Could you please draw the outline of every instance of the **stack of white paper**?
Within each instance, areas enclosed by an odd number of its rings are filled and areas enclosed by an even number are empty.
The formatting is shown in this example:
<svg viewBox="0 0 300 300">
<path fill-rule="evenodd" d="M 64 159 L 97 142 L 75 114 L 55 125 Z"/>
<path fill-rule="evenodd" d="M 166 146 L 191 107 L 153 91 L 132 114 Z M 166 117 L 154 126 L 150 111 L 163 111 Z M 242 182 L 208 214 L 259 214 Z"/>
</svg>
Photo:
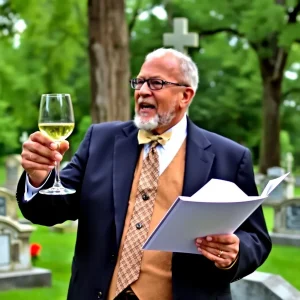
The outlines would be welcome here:
<svg viewBox="0 0 300 300">
<path fill-rule="evenodd" d="M 270 180 L 260 196 L 254 197 L 247 196 L 238 186 L 231 182 L 215 179 L 211 180 L 191 197 L 182 197 L 177 198 L 160 223 L 146 241 L 143 247 L 144 250 L 155 250 L 175 252 L 192 253 L 199 254 L 195 245 L 195 238 L 218 234 L 229 234 L 234 232 L 262 203 L 277 186 L 290 174 L 288 173 L 276 179 Z"/>
</svg>

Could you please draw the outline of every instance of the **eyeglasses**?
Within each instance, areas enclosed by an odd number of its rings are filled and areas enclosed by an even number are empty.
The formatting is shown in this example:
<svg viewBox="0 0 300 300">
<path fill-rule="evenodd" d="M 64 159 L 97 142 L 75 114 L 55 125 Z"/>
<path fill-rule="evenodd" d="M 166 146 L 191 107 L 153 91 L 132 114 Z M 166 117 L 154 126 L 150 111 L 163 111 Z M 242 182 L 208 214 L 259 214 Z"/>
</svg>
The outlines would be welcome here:
<svg viewBox="0 0 300 300">
<path fill-rule="evenodd" d="M 130 80 L 131 87 L 136 90 L 140 90 L 145 82 L 147 82 L 148 87 L 152 90 L 158 90 L 162 89 L 164 85 L 171 85 L 188 87 L 189 85 L 182 84 L 170 82 L 164 80 L 152 78 L 146 79 L 134 78 Z"/>
</svg>

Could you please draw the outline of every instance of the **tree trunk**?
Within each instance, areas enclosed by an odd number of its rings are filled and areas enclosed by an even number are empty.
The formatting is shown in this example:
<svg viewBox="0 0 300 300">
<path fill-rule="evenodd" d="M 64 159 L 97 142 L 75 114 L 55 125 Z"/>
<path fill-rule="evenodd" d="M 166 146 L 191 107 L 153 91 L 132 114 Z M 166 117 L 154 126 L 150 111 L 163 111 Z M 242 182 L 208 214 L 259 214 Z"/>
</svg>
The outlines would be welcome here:
<svg viewBox="0 0 300 300">
<path fill-rule="evenodd" d="M 281 155 L 280 148 L 280 113 L 281 95 L 283 72 L 283 67 L 274 79 L 274 74 L 275 66 L 267 59 L 260 59 L 260 68 L 263 84 L 263 103 L 262 107 L 263 111 L 262 120 L 262 137 L 260 151 L 260 156 L 259 171 L 264 174 L 266 174 L 268 168 L 276 166 L 280 166 Z"/>
<path fill-rule="evenodd" d="M 91 114 L 93 123 L 97 123 L 116 120 L 129 120 L 130 116 L 129 77 L 129 60 L 128 37 L 128 31 L 125 16 L 125 7 L 124 0 L 88 0 L 89 40 L 90 76 L 91 88 Z"/>
</svg>

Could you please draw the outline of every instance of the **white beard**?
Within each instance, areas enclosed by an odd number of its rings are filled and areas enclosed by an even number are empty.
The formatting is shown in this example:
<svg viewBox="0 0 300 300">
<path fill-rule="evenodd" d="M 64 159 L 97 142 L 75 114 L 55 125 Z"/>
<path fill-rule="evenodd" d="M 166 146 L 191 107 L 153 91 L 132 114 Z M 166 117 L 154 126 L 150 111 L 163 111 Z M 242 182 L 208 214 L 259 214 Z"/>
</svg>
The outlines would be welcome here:
<svg viewBox="0 0 300 300">
<path fill-rule="evenodd" d="M 165 115 L 160 115 L 156 114 L 153 118 L 149 119 L 146 121 L 144 121 L 140 115 L 137 112 L 135 113 L 134 122 L 137 128 L 149 131 L 151 131 L 158 128 L 158 127 L 165 126 L 169 125 L 174 118 L 175 116 L 175 108 L 169 112 L 164 114 Z"/>
<path fill-rule="evenodd" d="M 159 118 L 157 114 L 152 118 L 146 121 L 143 121 L 141 117 L 141 116 L 136 113 L 134 118 L 134 122 L 137 128 L 142 129 L 147 131 L 151 131 L 157 128 L 159 124 Z"/>
</svg>

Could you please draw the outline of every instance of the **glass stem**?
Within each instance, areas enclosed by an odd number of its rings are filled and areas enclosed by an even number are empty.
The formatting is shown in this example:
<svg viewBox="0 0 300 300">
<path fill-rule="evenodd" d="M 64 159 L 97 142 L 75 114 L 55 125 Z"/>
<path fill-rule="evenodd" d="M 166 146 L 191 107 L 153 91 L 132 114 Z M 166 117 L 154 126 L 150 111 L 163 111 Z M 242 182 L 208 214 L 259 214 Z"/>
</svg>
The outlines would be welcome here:
<svg viewBox="0 0 300 300">
<path fill-rule="evenodd" d="M 60 162 L 58 161 L 56 161 L 55 168 L 55 176 L 54 187 L 62 187 L 60 177 Z M 59 150 L 59 143 L 57 143 L 58 147 Z"/>
<path fill-rule="evenodd" d="M 54 186 L 57 187 L 61 187 L 60 175 L 59 173 L 60 167 L 60 163 L 61 162 L 57 161 L 55 167 L 55 179 Z"/>
</svg>

